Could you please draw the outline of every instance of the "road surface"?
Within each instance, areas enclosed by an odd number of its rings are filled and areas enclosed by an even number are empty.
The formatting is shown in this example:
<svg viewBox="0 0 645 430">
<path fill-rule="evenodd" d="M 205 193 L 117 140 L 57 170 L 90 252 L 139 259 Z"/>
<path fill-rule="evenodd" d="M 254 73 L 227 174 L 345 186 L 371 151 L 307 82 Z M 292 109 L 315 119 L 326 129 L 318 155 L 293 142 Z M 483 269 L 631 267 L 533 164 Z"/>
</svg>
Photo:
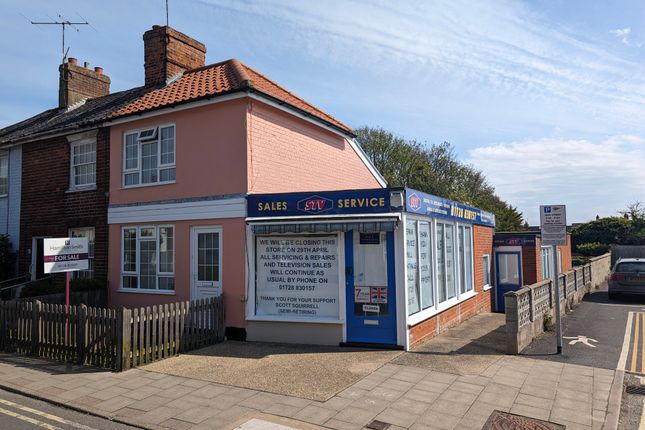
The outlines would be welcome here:
<svg viewBox="0 0 645 430">
<path fill-rule="evenodd" d="M 0 429 L 23 430 L 124 430 L 135 428 L 61 407 L 56 406 L 37 400 L 0 389 Z"/>
</svg>

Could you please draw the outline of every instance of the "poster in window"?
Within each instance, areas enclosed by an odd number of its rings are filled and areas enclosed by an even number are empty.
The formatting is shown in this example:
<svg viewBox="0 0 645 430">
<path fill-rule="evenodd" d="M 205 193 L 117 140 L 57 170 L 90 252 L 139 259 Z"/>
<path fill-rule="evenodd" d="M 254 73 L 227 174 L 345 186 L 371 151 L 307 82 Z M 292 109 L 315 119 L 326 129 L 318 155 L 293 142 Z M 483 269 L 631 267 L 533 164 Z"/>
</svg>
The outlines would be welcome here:
<svg viewBox="0 0 645 430">
<path fill-rule="evenodd" d="M 433 305 L 432 277 L 431 266 L 431 246 L 430 227 L 428 223 L 419 223 L 419 275 L 421 288 L 422 306 L 425 309 Z"/>
<path fill-rule="evenodd" d="M 416 221 L 408 221 L 406 225 L 406 250 L 407 272 L 408 307 L 408 314 L 410 315 L 420 311 L 419 298 L 418 267 L 418 255 L 417 234 Z"/>
<path fill-rule="evenodd" d="M 321 236 L 257 236 L 256 241 L 256 315 L 283 318 L 339 319 L 339 272 L 338 239 L 335 235 Z"/>
</svg>

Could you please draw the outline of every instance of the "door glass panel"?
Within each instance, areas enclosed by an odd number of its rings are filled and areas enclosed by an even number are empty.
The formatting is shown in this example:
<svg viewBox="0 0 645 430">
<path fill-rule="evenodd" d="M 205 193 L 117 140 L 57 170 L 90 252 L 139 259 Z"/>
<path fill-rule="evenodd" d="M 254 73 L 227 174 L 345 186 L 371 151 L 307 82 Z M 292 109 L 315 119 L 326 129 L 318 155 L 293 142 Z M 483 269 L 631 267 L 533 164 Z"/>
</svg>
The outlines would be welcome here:
<svg viewBox="0 0 645 430">
<path fill-rule="evenodd" d="M 354 290 L 354 316 L 365 316 L 370 317 L 388 315 L 387 267 L 386 244 L 386 233 L 382 232 L 376 233 L 361 233 L 354 231 L 353 236 Z"/>
<path fill-rule="evenodd" d="M 439 303 L 440 303 L 446 300 L 445 262 L 445 252 L 444 245 L 445 241 L 444 234 L 444 224 L 438 223 L 436 228 L 437 232 L 436 242 L 437 246 L 437 275 L 438 287 Z"/>
<path fill-rule="evenodd" d="M 498 254 L 497 259 L 499 270 L 499 284 L 506 284 L 519 285 L 520 281 L 519 264 L 518 254 Z"/>
<path fill-rule="evenodd" d="M 197 243 L 198 247 L 197 252 L 197 281 L 212 283 L 219 281 L 219 233 L 215 232 L 197 233 Z"/>
</svg>

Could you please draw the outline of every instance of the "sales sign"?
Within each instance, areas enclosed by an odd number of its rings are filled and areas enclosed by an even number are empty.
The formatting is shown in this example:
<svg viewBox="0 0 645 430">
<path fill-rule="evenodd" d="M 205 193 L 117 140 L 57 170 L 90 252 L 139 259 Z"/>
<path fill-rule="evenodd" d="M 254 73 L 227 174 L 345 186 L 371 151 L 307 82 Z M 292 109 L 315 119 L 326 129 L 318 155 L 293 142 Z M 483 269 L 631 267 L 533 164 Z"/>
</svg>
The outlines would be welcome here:
<svg viewBox="0 0 645 430">
<path fill-rule="evenodd" d="M 540 208 L 541 243 L 541 244 L 546 246 L 551 245 L 566 245 L 566 209 L 565 205 L 542 205 Z"/>
<path fill-rule="evenodd" d="M 82 270 L 87 270 L 89 266 L 88 257 L 88 239 L 80 237 L 78 238 L 54 238 L 44 239 L 44 273 L 49 273 L 68 272 Z"/>
<path fill-rule="evenodd" d="M 339 319 L 339 271 L 338 238 L 333 234 L 323 236 L 256 236 L 256 315 L 283 318 Z M 370 293 L 365 292 L 368 298 Z"/>
<path fill-rule="evenodd" d="M 406 210 L 409 212 L 461 221 L 493 227 L 495 226 L 495 215 L 491 213 L 466 205 L 439 197 L 411 189 L 406 189 Z"/>
</svg>

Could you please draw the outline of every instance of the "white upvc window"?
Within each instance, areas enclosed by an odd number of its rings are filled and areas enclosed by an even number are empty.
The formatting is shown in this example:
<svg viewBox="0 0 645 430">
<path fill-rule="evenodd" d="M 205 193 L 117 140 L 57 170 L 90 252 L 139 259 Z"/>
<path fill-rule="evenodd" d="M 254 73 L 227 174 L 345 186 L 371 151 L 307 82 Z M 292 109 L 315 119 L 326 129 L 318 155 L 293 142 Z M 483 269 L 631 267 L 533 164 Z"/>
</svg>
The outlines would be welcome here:
<svg viewBox="0 0 645 430">
<path fill-rule="evenodd" d="M 70 190 L 77 190 L 87 188 L 94 188 L 96 185 L 96 138 L 90 138 L 72 142 L 70 145 L 71 152 L 70 157 Z"/>
<path fill-rule="evenodd" d="M 459 225 L 458 228 L 459 263 L 459 270 L 460 292 L 462 294 L 473 290 L 474 286 L 473 275 L 473 257 L 472 234 L 472 227 L 468 225 Z"/>
<path fill-rule="evenodd" d="M 174 183 L 176 176 L 175 152 L 176 153 L 175 125 L 162 125 L 160 126 L 125 133 L 124 137 L 123 160 L 123 183 L 125 187 L 149 185 L 167 183 Z"/>
<path fill-rule="evenodd" d="M 9 171 L 8 160 L 8 156 L 0 154 L 0 196 L 4 196 L 8 194 L 8 189 L 9 185 L 8 176 Z"/>
<path fill-rule="evenodd" d="M 491 282 L 491 274 L 490 255 L 486 254 L 482 256 L 483 277 L 484 287 L 483 285 L 484 290 L 490 289 L 492 287 Z"/>
<path fill-rule="evenodd" d="M 82 237 L 88 239 L 88 269 L 79 271 L 72 272 L 72 279 L 81 278 L 90 278 L 90 279 L 94 277 L 94 265 L 95 231 L 95 227 L 82 227 L 80 228 L 75 228 L 69 229 L 69 237 L 74 238 Z"/>
<path fill-rule="evenodd" d="M 174 249 L 174 226 L 168 225 L 150 225 L 146 226 L 128 226 L 122 228 L 121 288 L 125 290 L 155 291 L 162 292 L 173 292 L 175 288 L 174 265 L 175 254 Z"/>
</svg>

